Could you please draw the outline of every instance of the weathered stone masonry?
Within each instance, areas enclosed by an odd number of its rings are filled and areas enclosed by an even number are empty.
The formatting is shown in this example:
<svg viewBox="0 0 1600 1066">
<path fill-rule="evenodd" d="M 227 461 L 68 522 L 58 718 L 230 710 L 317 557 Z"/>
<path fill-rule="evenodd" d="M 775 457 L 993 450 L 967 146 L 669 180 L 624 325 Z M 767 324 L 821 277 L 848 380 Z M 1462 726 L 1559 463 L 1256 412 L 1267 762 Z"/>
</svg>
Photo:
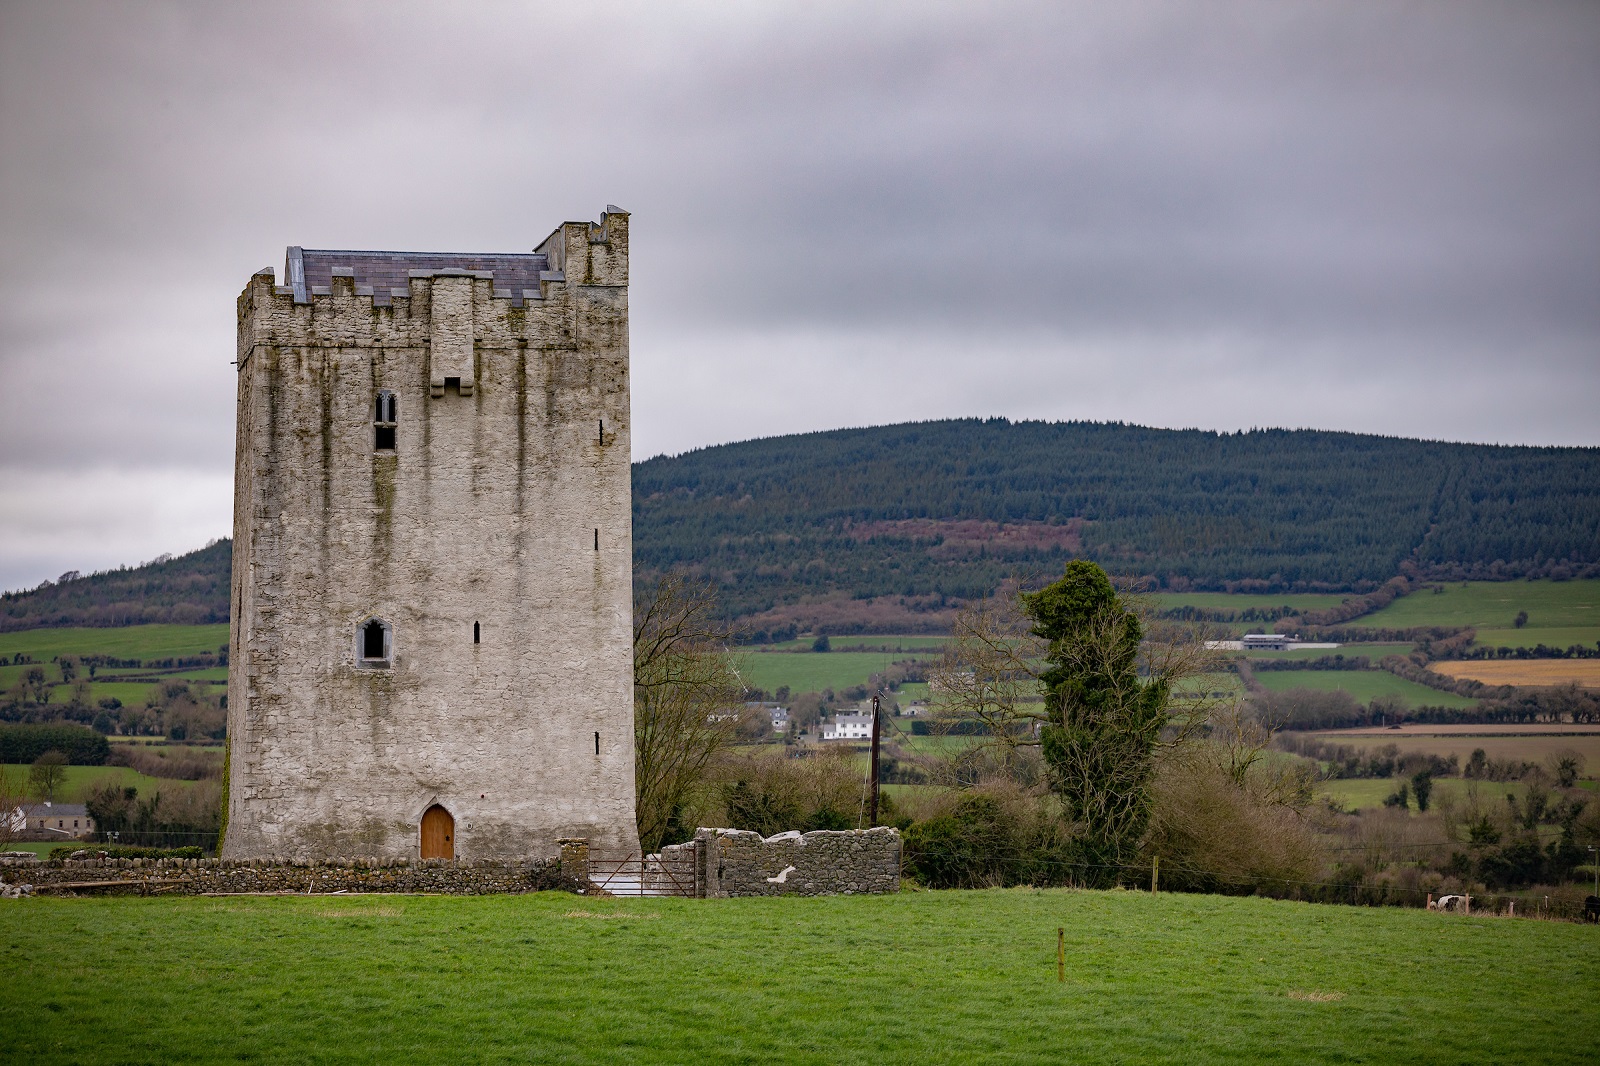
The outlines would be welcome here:
<svg viewBox="0 0 1600 1066">
<path fill-rule="evenodd" d="M 565 223 L 532 254 L 502 255 L 290 251 L 281 287 L 268 269 L 254 276 L 238 300 L 238 404 L 229 724 L 228 858 L 422 857 L 427 827 L 434 851 L 466 861 L 551 856 L 560 837 L 581 837 L 613 849 L 635 850 L 631 669 L 631 541 L 627 214 L 610 208 L 599 223 Z"/>
<path fill-rule="evenodd" d="M 93 857 L 66 861 L 0 863 L 0 884 L 32 886 L 34 892 L 65 891 L 184 895 L 289 892 L 311 894 L 389 892 L 470 895 L 519 893 L 560 888 L 575 890 L 581 886 L 553 859 L 512 862 L 491 861 L 460 863 L 438 860 L 414 862 L 406 860 L 310 860 L 292 864 L 260 860 L 193 859 L 114 859 Z"/>
<path fill-rule="evenodd" d="M 704 894 L 712 898 L 752 896 L 866 894 L 898 892 L 900 879 L 901 839 L 897 829 L 881 827 L 859 831 L 788 832 L 765 838 L 758 833 L 728 829 L 699 829 L 691 846 L 697 848 Z"/>
</svg>

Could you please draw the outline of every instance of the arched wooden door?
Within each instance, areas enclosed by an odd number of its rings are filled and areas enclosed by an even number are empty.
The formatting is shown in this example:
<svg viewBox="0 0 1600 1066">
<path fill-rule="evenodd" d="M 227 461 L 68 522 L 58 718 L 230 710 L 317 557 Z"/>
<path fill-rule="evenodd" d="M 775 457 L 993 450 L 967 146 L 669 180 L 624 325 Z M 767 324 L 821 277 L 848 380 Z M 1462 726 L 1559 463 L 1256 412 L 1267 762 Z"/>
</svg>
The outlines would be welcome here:
<svg viewBox="0 0 1600 1066">
<path fill-rule="evenodd" d="M 427 809 L 422 818 L 421 825 L 421 859 L 454 859 L 454 818 L 444 807 L 436 804 Z"/>
</svg>

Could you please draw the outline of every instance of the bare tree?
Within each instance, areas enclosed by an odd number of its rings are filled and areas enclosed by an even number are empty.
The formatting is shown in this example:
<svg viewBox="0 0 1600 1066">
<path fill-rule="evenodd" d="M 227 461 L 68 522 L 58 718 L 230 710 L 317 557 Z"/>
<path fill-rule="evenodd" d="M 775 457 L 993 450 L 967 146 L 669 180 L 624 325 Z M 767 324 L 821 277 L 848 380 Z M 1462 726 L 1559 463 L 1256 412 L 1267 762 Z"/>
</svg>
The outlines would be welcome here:
<svg viewBox="0 0 1600 1066">
<path fill-rule="evenodd" d="M 53 802 L 57 790 L 65 779 L 69 759 L 65 754 L 57 750 L 51 750 L 43 753 L 32 763 L 29 774 L 29 786 L 35 795 L 47 801 Z"/>
<path fill-rule="evenodd" d="M 642 849 L 647 853 L 658 850 L 678 813 L 703 781 L 709 761 L 737 735 L 743 690 L 730 649 L 732 630 L 718 616 L 718 606 L 711 585 L 675 575 L 662 576 L 634 606 L 634 678 L 637 822 Z"/>
<path fill-rule="evenodd" d="M 26 822 L 26 814 L 32 808 L 26 783 L 26 774 L 19 768 L 12 770 L 0 762 L 0 845 L 8 844 L 22 835 Z"/>
</svg>

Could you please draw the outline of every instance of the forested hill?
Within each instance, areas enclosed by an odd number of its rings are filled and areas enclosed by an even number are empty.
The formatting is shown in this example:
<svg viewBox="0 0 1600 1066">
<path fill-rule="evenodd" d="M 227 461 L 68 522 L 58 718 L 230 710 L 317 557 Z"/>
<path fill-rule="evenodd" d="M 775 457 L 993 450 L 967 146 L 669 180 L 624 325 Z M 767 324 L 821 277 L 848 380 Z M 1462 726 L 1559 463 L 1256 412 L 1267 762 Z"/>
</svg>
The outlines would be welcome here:
<svg viewBox="0 0 1600 1066">
<path fill-rule="evenodd" d="M 1152 577 L 1167 587 L 1273 591 L 1366 589 L 1411 565 L 1438 576 L 1504 577 L 1586 571 L 1600 563 L 1600 449 L 1476 446 L 1333 432 L 1270 430 L 1234 434 L 1152 429 L 1120 424 L 1013 422 L 996 419 L 943 421 L 797 435 L 718 446 L 636 464 L 634 478 L 635 568 L 642 573 L 688 565 L 715 577 L 736 614 L 760 612 L 803 595 L 963 597 L 986 592 L 1011 573 L 1051 571 L 1065 554 L 1084 554 L 1122 575 Z"/>
<path fill-rule="evenodd" d="M 225 539 L 176 558 L 164 557 L 139 567 L 126 567 L 86 576 L 71 574 L 30 591 L 8 593 L 0 598 L 0 631 L 63 626 L 111 627 L 152 623 L 193 624 L 228 622 L 232 543 Z"/>
<path fill-rule="evenodd" d="M 1474 446 L 1332 432 L 1268 430 L 1238 434 L 1150 429 L 1120 424 L 1013 422 L 998 419 L 942 421 L 789 436 L 724 445 L 642 462 L 634 467 L 635 570 L 642 578 L 671 567 L 714 577 L 729 610 L 773 631 L 832 617 L 844 628 L 886 626 L 903 631 L 918 615 L 931 621 L 948 600 L 985 594 L 1013 575 L 1048 575 L 1073 555 L 1087 555 L 1120 575 L 1150 578 L 1163 587 L 1264 591 L 1365 590 L 1406 569 L 1441 578 L 1600 575 L 1600 449 Z M 226 621 L 231 546 L 225 541 L 177 559 L 81 578 L 0 599 L 0 627 Z M 832 613 L 794 610 L 800 600 L 833 603 Z"/>
</svg>

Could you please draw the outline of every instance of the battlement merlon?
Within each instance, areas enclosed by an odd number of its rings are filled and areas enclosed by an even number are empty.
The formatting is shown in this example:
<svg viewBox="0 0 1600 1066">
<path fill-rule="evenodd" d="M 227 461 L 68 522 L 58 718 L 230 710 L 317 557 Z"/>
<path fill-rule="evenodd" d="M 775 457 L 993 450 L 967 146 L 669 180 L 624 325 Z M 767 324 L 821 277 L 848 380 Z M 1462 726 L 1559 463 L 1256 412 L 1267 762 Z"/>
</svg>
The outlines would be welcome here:
<svg viewBox="0 0 1600 1066">
<path fill-rule="evenodd" d="M 384 337 L 384 343 L 404 343 L 408 323 L 426 328 L 435 280 L 469 278 L 480 313 L 498 317 L 510 308 L 546 307 L 551 314 L 578 287 L 625 291 L 628 283 L 628 213 L 610 204 L 599 222 L 564 222 L 534 252 L 509 254 L 334 251 L 289 247 L 280 285 L 270 267 L 258 270 L 237 299 L 237 362 L 241 369 L 256 343 L 305 343 L 304 332 L 341 334 L 339 316 L 309 315 L 327 297 L 363 318 L 380 308 L 385 316 L 370 327 L 398 335 Z M 444 287 L 453 288 L 461 283 L 448 281 Z"/>
<path fill-rule="evenodd" d="M 551 270 L 564 275 L 567 285 L 628 286 L 629 212 L 608 204 L 599 224 L 587 222 L 565 222 L 534 250 L 548 258 Z"/>
</svg>

